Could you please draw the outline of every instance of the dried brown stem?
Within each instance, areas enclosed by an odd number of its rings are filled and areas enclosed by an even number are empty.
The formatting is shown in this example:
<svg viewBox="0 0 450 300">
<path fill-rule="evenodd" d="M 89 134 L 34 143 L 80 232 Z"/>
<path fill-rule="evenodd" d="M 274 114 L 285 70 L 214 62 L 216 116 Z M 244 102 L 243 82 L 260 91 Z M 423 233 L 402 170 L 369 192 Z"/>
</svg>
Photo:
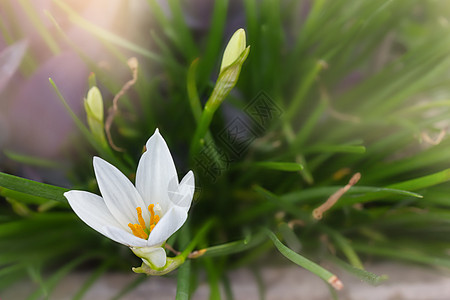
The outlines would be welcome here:
<svg viewBox="0 0 450 300">
<path fill-rule="evenodd" d="M 164 247 L 176 255 L 180 255 L 182 253 L 176 250 L 170 245 L 166 243 Z"/>
<path fill-rule="evenodd" d="M 337 276 L 334 275 L 328 279 L 328 283 L 334 288 L 337 290 L 341 290 L 343 287 L 343 283 L 339 280 Z"/>
<path fill-rule="evenodd" d="M 208 250 L 204 249 L 199 249 L 201 250 L 196 250 L 190 253 L 186 258 L 193 259 L 197 258 L 203 255 Z M 176 255 L 180 255 L 181 253 L 181 252 L 176 250 L 170 245 L 166 243 L 164 247 Z"/>
<path fill-rule="evenodd" d="M 119 98 L 125 94 L 136 82 L 138 77 L 138 62 L 135 57 L 131 57 L 127 62 L 128 65 L 132 73 L 132 79 L 126 82 L 121 89 L 115 96 L 113 100 L 113 105 L 109 108 L 108 112 L 108 116 L 105 125 L 105 130 L 107 137 L 109 143 L 112 148 L 117 151 L 123 152 L 124 150 L 114 144 L 111 133 L 111 128 L 114 118 L 118 112 L 118 102 Z"/>
<path fill-rule="evenodd" d="M 446 134 L 446 132 L 443 128 L 439 133 L 438 136 L 434 139 L 429 136 L 427 132 L 423 131 L 421 134 L 422 140 L 427 143 L 431 145 L 437 145 L 441 143 L 444 138 Z"/>
<path fill-rule="evenodd" d="M 357 173 L 352 176 L 352 177 L 347 185 L 337 191 L 327 199 L 327 201 L 313 211 L 313 217 L 317 220 L 318 220 L 322 219 L 323 213 L 330 209 L 342 196 L 344 194 L 354 185 L 359 181 L 361 177 L 361 173 Z"/>
</svg>

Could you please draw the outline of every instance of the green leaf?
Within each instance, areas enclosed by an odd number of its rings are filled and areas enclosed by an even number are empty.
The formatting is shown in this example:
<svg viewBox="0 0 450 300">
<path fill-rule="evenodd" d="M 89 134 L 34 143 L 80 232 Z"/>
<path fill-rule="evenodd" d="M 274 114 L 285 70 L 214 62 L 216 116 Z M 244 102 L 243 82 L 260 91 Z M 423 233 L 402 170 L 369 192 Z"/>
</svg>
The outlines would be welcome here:
<svg viewBox="0 0 450 300">
<path fill-rule="evenodd" d="M 183 263 L 179 268 L 177 277 L 177 281 L 176 300 L 189 300 L 190 283 L 191 267 L 191 262 L 192 261 L 188 260 Z"/>
<path fill-rule="evenodd" d="M 278 239 L 274 233 L 267 229 L 265 231 L 267 235 L 272 241 L 275 246 L 281 254 L 296 264 L 302 267 L 316 275 L 330 284 L 336 289 L 338 290 L 342 288 L 342 284 L 337 276 L 305 257 L 293 251 L 286 246 Z"/>
<path fill-rule="evenodd" d="M 352 247 L 350 242 L 342 235 L 339 232 L 328 227 L 322 226 L 322 228 L 326 234 L 328 234 L 336 244 L 338 247 L 344 254 L 353 267 L 363 270 L 364 268 L 362 263 L 360 259 L 357 254 Z"/>
<path fill-rule="evenodd" d="M 10 159 L 18 162 L 22 164 L 39 167 L 48 168 L 55 168 L 53 169 L 60 167 L 60 164 L 54 161 L 43 159 L 44 158 L 35 157 L 27 155 L 20 154 L 8 150 L 4 150 L 4 154 Z"/>
<path fill-rule="evenodd" d="M 82 256 L 79 256 L 75 258 L 68 263 L 64 265 L 51 275 L 49 279 L 42 283 L 41 289 L 35 292 L 29 296 L 28 300 L 38 299 L 42 296 L 49 296 L 51 292 L 63 278 L 79 265 L 88 260 L 98 255 L 98 253 L 89 253 Z"/>
<path fill-rule="evenodd" d="M 339 207 L 372 201 L 376 199 L 382 199 L 387 196 L 394 190 L 413 190 L 411 191 L 419 190 L 440 184 L 445 182 L 450 181 L 450 168 L 433 174 L 410 180 L 399 183 L 388 185 L 385 190 L 381 190 L 377 193 L 369 193 L 362 196 L 351 198 L 346 198 L 345 201 L 338 201 L 333 208 L 337 208 Z M 415 197 L 419 194 L 406 194 L 402 194 Z M 418 198 L 424 198 L 420 194 Z"/>
<path fill-rule="evenodd" d="M 380 276 L 370 272 L 363 269 L 357 268 L 341 260 L 335 256 L 328 256 L 328 258 L 334 263 L 351 274 L 355 276 L 361 280 L 375 286 L 379 285 L 389 279 L 387 275 L 382 275 Z"/>
<path fill-rule="evenodd" d="M 138 54 L 140 54 L 155 61 L 159 61 L 160 57 L 156 54 L 127 40 L 108 31 L 84 19 L 76 12 L 72 8 L 62 1 L 58 0 L 53 0 L 57 5 L 69 15 L 71 21 L 75 24 L 103 40 L 105 40 L 111 43 L 119 46 L 125 49 L 130 50 Z"/>
<path fill-rule="evenodd" d="M 112 259 L 107 260 L 97 267 L 93 273 L 87 279 L 84 283 L 78 290 L 74 297 L 73 296 L 72 300 L 81 300 L 89 290 L 92 286 L 102 275 L 106 273 L 113 263 L 113 258 L 110 258 Z"/>
<path fill-rule="evenodd" d="M 363 146 L 341 145 L 313 145 L 315 146 L 307 147 L 305 148 L 304 153 L 345 153 L 358 154 L 362 154 L 366 152 L 366 148 Z"/>
<path fill-rule="evenodd" d="M 67 203 L 66 199 L 63 195 L 64 192 L 68 191 L 68 189 L 63 188 L 42 183 L 30 180 L 7 174 L 0 172 L 0 191 L 1 193 L 1 188 L 5 188 L 14 191 L 50 200 Z"/>
<path fill-rule="evenodd" d="M 209 221 L 205 223 L 188 245 L 186 247 L 181 254 L 182 257 L 186 259 L 196 246 L 205 236 L 211 228 L 215 221 L 214 219 L 210 219 Z"/>
<path fill-rule="evenodd" d="M 224 256 L 232 254 L 237 253 L 251 249 L 261 244 L 265 240 L 264 233 L 258 233 L 258 234 L 246 238 L 242 240 L 223 244 L 203 249 L 206 252 L 201 256 L 208 257 Z"/>
<path fill-rule="evenodd" d="M 253 166 L 260 168 L 275 170 L 285 171 L 290 172 L 294 172 L 303 170 L 303 166 L 302 165 L 298 163 L 288 162 L 272 162 L 266 161 L 268 162 L 258 162 L 252 163 L 252 167 Z"/>
<path fill-rule="evenodd" d="M 123 287 L 111 300 L 119 300 L 123 298 L 123 296 L 137 288 L 137 287 L 148 279 L 148 276 L 145 276 L 141 275 L 139 276 L 128 284 Z"/>
</svg>

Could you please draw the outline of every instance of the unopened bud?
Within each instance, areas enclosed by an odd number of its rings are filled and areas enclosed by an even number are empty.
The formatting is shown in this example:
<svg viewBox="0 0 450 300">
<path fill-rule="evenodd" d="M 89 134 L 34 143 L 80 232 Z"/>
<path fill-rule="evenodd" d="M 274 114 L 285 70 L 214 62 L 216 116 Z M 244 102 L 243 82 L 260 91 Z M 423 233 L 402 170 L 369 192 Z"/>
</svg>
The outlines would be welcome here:
<svg viewBox="0 0 450 300">
<path fill-rule="evenodd" d="M 99 89 L 94 86 L 88 92 L 87 97 L 84 102 L 84 104 L 87 116 L 87 120 L 90 130 L 94 136 L 103 146 L 107 145 L 104 129 L 104 112 L 103 101 L 102 96 Z"/>
<path fill-rule="evenodd" d="M 240 57 L 242 53 L 246 48 L 246 35 L 244 29 L 241 28 L 236 31 L 233 35 L 228 43 L 224 53 L 221 66 L 220 71 L 221 72 L 227 67 L 233 63 Z"/>
<path fill-rule="evenodd" d="M 99 89 L 95 86 L 88 91 L 87 97 L 85 100 L 85 108 L 89 119 L 91 117 L 103 123 L 104 114 L 103 101 L 102 96 Z"/>
</svg>

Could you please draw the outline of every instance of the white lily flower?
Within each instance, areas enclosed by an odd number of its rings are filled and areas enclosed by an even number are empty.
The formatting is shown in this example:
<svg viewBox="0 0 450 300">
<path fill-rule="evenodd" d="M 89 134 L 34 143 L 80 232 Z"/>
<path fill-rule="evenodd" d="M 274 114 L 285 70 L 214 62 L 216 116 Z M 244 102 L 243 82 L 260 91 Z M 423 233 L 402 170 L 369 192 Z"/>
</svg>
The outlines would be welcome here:
<svg viewBox="0 0 450 300">
<path fill-rule="evenodd" d="M 164 139 L 157 129 L 146 143 L 146 150 L 140 159 L 137 170 L 135 187 L 129 179 L 115 167 L 97 156 L 93 160 L 94 170 L 102 197 L 89 192 L 74 190 L 64 193 L 71 207 L 81 220 L 94 229 L 112 240 L 127 246 L 151 268 L 163 268 L 166 264 L 166 253 L 162 246 L 168 238 L 182 226 L 187 218 L 187 213 L 191 204 L 195 187 L 193 171 L 189 171 L 179 183 L 175 166 L 170 152 Z"/>
</svg>

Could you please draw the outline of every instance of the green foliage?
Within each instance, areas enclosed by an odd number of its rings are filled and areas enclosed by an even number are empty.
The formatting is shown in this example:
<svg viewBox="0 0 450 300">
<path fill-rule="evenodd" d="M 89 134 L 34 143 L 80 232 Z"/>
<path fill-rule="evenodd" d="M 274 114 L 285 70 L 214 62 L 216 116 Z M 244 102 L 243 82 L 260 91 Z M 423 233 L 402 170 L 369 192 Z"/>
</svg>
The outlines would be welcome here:
<svg viewBox="0 0 450 300">
<path fill-rule="evenodd" d="M 84 122 L 73 113 L 54 82 L 50 81 L 86 143 L 81 165 L 74 160 L 68 174 L 74 187 L 96 192 L 92 174 L 83 176 L 93 155 L 98 155 L 117 166 L 131 178 L 144 143 L 156 127 L 160 128 L 181 168 L 180 173 L 193 168 L 199 190 L 185 226 L 193 238 L 187 241 L 184 233 L 168 241 L 186 257 L 195 247 L 204 251 L 188 260 L 179 270 L 177 299 L 188 299 L 195 288 L 194 280 L 201 269 L 206 270 L 212 296 L 218 297 L 221 283 L 231 295 L 225 275 L 232 267 L 261 264 L 261 258 L 276 250 L 293 262 L 328 281 L 333 275 L 315 262 L 325 259 L 369 283 L 378 284 L 387 278 L 363 270 L 366 256 L 409 261 L 428 265 L 449 267 L 450 217 L 450 140 L 446 137 L 450 115 L 449 87 L 450 39 L 446 22 L 439 22 L 450 8 L 445 1 L 399 0 L 348 1 L 342 0 L 293 1 L 243 0 L 241 26 L 247 31 L 247 49 L 236 66 L 238 81 L 224 87 L 219 71 L 223 51 L 228 40 L 226 35 L 228 0 L 215 1 L 209 34 L 195 34 L 185 21 L 180 1 L 169 1 L 170 16 L 165 14 L 157 1 L 147 0 L 156 24 L 150 36 L 156 49 L 149 50 L 135 42 L 90 23 L 61 1 L 56 1 L 74 24 L 100 40 L 124 66 L 128 55 L 139 56 L 140 65 L 150 64 L 155 67 L 139 73 L 138 82 L 133 86 L 135 101 L 124 100 L 115 119 L 115 141 L 125 152 L 117 152 L 95 138 Z M 0 249 L 0 290 L 27 274 L 38 284 L 32 298 L 50 294 L 57 281 L 84 261 L 95 259 L 97 268 L 75 297 L 79 298 L 107 270 L 134 264 L 133 258 L 110 250 L 114 246 L 75 218 L 62 195 L 65 189 L 0 173 L 0 195 L 23 208 L 21 216 L 5 201 L 0 212 Z M 347 183 L 353 173 L 362 173 L 362 179 L 336 202 L 321 221 L 314 219 L 311 212 Z M 97 72 L 96 83 L 116 93 L 122 85 L 111 81 L 107 74 Z M 33 165 L 56 167 L 47 162 L 8 153 L 11 158 Z M 238 120 L 247 131 L 237 144 L 232 134 Z M 58 51 L 52 36 L 41 28 L 39 32 L 53 51 Z M 145 280 L 140 277 L 117 295 L 117 300 Z M 70 44 L 92 69 L 96 67 L 77 45 Z M 73 237 L 66 244 L 55 242 L 68 233 Z M 56 201 L 57 205 L 45 210 L 38 209 L 50 201 Z M 262 101 L 270 105 L 261 112 Z M 337 252 L 318 251 L 327 248 Z"/>
</svg>

